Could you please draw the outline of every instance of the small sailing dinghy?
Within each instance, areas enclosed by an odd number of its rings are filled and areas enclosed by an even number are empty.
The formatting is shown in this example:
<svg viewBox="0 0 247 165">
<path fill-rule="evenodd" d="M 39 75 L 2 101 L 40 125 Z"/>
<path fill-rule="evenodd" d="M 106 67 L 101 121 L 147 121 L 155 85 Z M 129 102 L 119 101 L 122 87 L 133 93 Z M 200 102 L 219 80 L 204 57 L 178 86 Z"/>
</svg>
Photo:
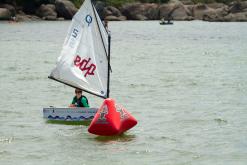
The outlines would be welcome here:
<svg viewBox="0 0 247 165">
<path fill-rule="evenodd" d="M 83 108 L 79 110 L 76 108 L 44 108 L 43 113 L 45 118 L 51 120 L 86 120 L 92 118 L 92 114 L 94 118 L 89 127 L 89 132 L 98 135 L 107 135 L 107 136 L 119 134 L 131 128 L 137 124 L 137 121 L 121 106 L 116 104 L 114 99 L 109 98 L 110 76 L 111 67 L 110 64 L 110 44 L 111 38 L 110 34 L 101 21 L 99 16 L 95 8 L 91 2 L 91 0 L 85 0 L 82 6 L 73 18 L 60 55 L 58 58 L 56 67 L 52 71 L 49 78 L 72 87 L 80 89 L 88 93 L 105 99 L 101 107 L 99 108 Z"/>
<path fill-rule="evenodd" d="M 170 15 L 168 15 L 167 18 L 162 18 L 159 23 L 161 24 L 159 25 L 173 25 L 173 21 L 172 23 L 173 17 Z"/>
<path fill-rule="evenodd" d="M 166 21 L 162 21 L 161 20 L 160 25 L 173 25 L 173 22 Z"/>
</svg>

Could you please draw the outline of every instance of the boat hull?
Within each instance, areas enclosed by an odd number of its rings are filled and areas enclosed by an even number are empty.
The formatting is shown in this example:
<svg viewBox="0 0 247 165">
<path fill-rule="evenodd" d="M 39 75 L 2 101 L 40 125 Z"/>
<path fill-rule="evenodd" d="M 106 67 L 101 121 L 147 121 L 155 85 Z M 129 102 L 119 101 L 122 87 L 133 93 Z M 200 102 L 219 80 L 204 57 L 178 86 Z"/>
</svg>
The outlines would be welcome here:
<svg viewBox="0 0 247 165">
<path fill-rule="evenodd" d="M 48 120 L 51 121 L 89 121 L 93 119 L 98 109 L 96 108 L 59 108 L 52 107 L 48 108 L 43 108 L 43 117 Z"/>
<path fill-rule="evenodd" d="M 160 22 L 160 25 L 173 25 L 173 23 L 171 21 L 170 23 L 166 22 Z"/>
</svg>

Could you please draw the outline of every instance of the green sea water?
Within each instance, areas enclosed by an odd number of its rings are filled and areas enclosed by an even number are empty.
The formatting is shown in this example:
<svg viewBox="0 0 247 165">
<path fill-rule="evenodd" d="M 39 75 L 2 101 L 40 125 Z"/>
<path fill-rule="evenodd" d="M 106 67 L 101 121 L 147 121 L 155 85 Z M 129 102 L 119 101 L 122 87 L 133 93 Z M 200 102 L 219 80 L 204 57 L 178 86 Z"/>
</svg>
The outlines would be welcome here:
<svg viewBox="0 0 247 165">
<path fill-rule="evenodd" d="M 98 137 L 87 132 L 87 125 L 69 125 L 48 123 L 43 119 L 42 108 L 50 106 L 63 107 L 69 105 L 75 91 L 71 88 L 47 78 L 55 64 L 61 50 L 70 22 L 65 20 L 64 22 L 30 22 L 16 23 L 0 22 L 0 161 L 0 165 L 45 165 L 66 165 L 70 164 L 91 165 L 110 165 L 153 165 L 247 165 L 247 159 L 247 23 L 211 23 L 198 21 L 186 22 L 176 22 L 171 26 L 160 25 L 158 21 L 140 21 L 110 22 L 109 27 L 112 34 L 112 54 L 111 64 L 112 68 L 110 96 L 125 107 L 138 121 L 138 125 L 121 136 L 109 137 Z M 103 100 L 99 98 L 86 94 L 92 107 L 99 107 Z"/>
</svg>

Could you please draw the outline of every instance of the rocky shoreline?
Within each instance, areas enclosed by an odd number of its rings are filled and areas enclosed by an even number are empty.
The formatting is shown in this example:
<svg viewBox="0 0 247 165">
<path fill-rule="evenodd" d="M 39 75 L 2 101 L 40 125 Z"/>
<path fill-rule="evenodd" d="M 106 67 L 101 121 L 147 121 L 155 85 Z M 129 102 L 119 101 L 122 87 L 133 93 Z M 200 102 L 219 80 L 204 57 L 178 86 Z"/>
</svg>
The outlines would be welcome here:
<svg viewBox="0 0 247 165">
<path fill-rule="evenodd" d="M 118 8 L 111 6 L 106 6 L 101 2 L 97 2 L 95 6 L 101 18 L 111 21 L 138 20 L 159 20 L 163 18 L 167 19 L 171 18 L 174 20 L 184 21 L 197 20 L 201 20 L 213 22 L 247 22 L 247 1 L 236 1 L 227 5 L 222 3 L 200 4 L 202 3 L 195 4 L 189 0 L 184 0 L 180 1 L 176 0 L 171 0 L 170 2 L 165 4 L 145 3 L 128 3 Z M 70 20 L 77 11 L 78 10 L 72 2 L 67 0 L 55 0 L 53 4 L 41 4 L 38 6 L 29 6 L 25 7 L 14 4 L 8 3 L 0 4 L 0 20 L 27 21 L 50 20 L 50 21 L 65 20 Z"/>
</svg>

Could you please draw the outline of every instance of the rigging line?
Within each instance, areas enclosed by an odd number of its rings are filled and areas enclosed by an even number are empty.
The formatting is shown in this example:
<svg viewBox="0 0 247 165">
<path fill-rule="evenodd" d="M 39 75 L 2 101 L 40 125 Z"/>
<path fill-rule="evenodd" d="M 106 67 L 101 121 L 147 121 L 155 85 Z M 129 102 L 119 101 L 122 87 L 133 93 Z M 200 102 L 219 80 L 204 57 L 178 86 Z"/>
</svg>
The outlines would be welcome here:
<svg viewBox="0 0 247 165">
<path fill-rule="evenodd" d="M 110 63 L 109 65 L 110 61 L 110 49 L 111 39 L 111 35 L 108 35 L 108 54 L 109 52 L 108 57 L 108 62 L 109 60 L 108 67 L 108 72 L 107 87 L 107 98 L 109 98 L 110 90 Z"/>
</svg>

